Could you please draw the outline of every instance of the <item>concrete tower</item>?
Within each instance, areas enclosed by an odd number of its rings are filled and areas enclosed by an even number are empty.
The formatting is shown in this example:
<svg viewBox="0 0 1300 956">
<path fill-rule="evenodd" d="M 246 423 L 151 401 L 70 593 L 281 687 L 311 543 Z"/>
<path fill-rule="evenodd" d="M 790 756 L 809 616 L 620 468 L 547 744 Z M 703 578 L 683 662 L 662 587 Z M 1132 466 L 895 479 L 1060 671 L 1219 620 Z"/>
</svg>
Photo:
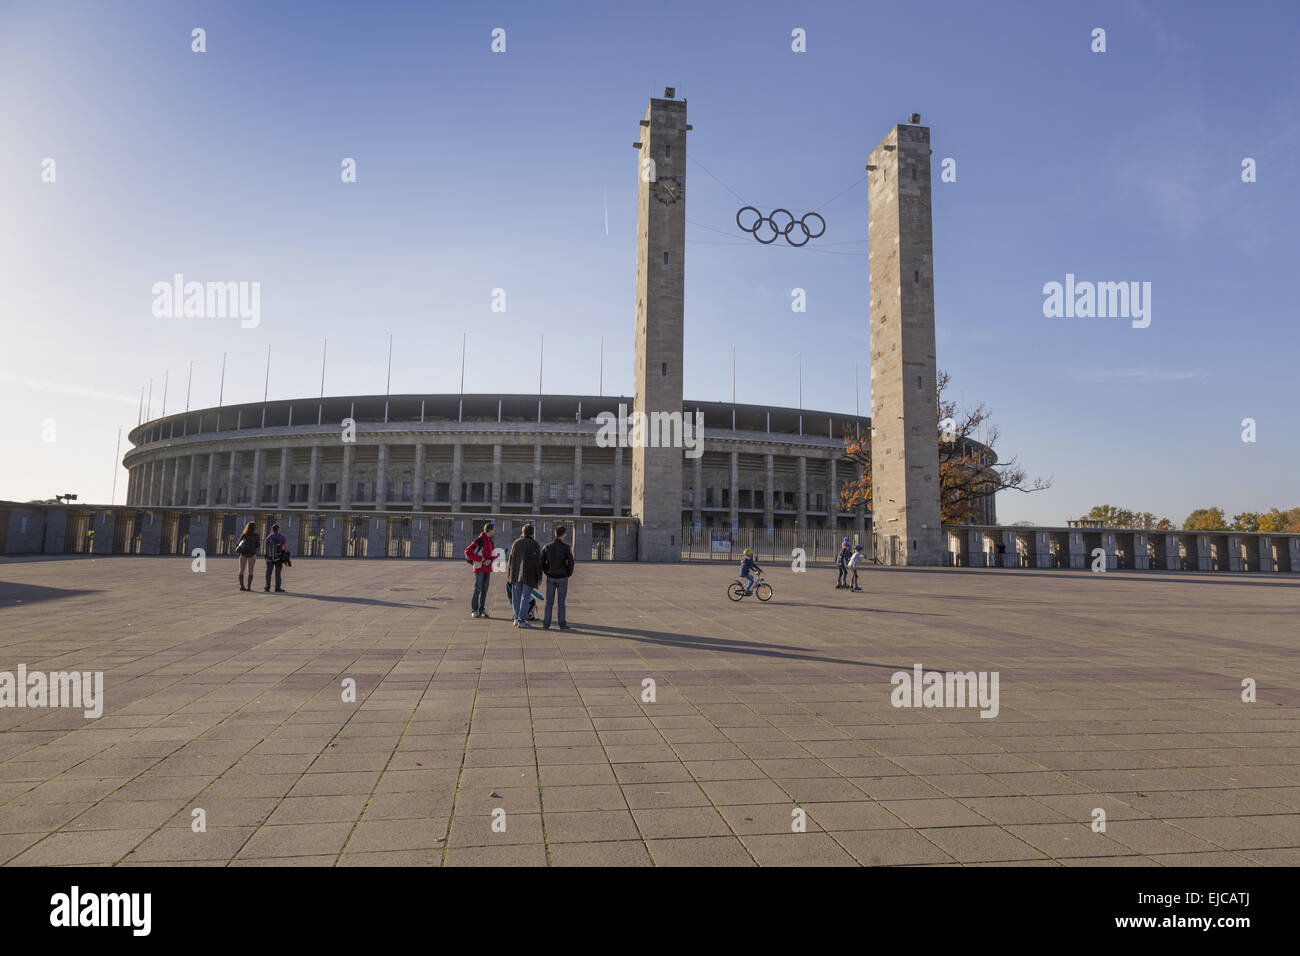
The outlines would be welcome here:
<svg viewBox="0 0 1300 956">
<path fill-rule="evenodd" d="M 685 180 L 686 176 L 686 102 L 673 99 L 674 90 L 668 89 L 664 99 L 651 99 L 638 138 L 638 205 L 634 413 L 682 413 L 683 404 Z M 680 562 L 681 553 L 683 448 L 679 447 L 643 447 L 634 447 L 630 512 L 640 518 L 638 558 L 644 562 Z"/>
<path fill-rule="evenodd" d="M 930 128 L 914 125 L 897 125 L 874 150 L 869 158 L 868 219 L 870 288 L 869 329 L 872 408 L 872 515 L 878 560 L 889 565 L 941 565 L 945 559 L 940 507 L 931 205 Z"/>
</svg>

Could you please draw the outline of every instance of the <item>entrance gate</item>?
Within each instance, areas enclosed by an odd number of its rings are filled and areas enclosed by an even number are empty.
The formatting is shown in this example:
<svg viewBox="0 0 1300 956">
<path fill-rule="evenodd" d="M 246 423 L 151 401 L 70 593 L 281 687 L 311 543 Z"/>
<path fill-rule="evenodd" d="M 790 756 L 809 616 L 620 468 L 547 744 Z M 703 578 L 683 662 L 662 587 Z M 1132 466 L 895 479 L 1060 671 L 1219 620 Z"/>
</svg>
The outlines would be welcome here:
<svg viewBox="0 0 1300 956">
<path fill-rule="evenodd" d="M 367 557 L 368 543 L 368 531 L 366 517 L 354 516 L 348 524 L 348 534 L 345 553 L 347 557 Z"/>
<path fill-rule="evenodd" d="M 411 519 L 407 517 L 394 517 L 387 520 L 387 542 L 386 553 L 388 557 L 408 558 L 411 554 Z"/>
</svg>

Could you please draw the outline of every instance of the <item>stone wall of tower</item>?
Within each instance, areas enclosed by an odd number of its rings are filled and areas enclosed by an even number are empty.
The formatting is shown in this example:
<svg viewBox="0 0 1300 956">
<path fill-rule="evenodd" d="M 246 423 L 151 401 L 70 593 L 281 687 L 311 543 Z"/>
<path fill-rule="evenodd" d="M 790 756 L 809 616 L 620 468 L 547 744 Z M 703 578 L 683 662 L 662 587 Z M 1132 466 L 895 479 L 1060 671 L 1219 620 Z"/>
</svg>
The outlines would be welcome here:
<svg viewBox="0 0 1300 956">
<path fill-rule="evenodd" d="M 680 412 L 683 396 L 685 207 L 686 151 L 686 103 L 674 100 L 651 99 L 638 136 L 638 206 L 634 412 Z M 682 488 L 683 456 L 679 448 L 638 447 L 632 450 L 631 514 L 640 517 L 639 558 L 644 561 L 675 562 L 681 560 Z M 653 177 L 642 172 L 650 169 L 648 160 L 653 162 Z"/>
<path fill-rule="evenodd" d="M 872 485 L 873 519 L 878 559 L 889 565 L 941 565 L 944 561 L 946 548 L 941 528 L 937 416 L 929 128 L 899 124 L 871 152 L 868 195 L 870 294 L 869 328 L 872 406 Z"/>
</svg>

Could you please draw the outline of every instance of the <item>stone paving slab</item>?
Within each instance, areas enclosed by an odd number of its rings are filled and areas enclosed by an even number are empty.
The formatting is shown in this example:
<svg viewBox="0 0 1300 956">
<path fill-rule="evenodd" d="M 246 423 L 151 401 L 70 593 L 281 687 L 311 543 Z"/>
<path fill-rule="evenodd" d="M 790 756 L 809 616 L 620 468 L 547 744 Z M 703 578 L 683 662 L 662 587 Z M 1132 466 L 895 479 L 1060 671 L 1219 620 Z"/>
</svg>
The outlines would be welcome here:
<svg viewBox="0 0 1300 956">
<path fill-rule="evenodd" d="M 104 715 L 88 720 L 80 709 L 0 707 L 0 862 L 9 865 L 511 866 L 1032 865 L 1298 865 L 1300 856 L 1300 580 L 1292 576 L 869 569 L 861 595 L 833 589 L 833 571 L 769 569 L 773 601 L 727 601 L 728 565 L 581 565 L 569 591 L 570 632 L 513 629 L 499 578 L 490 587 L 490 620 L 469 617 L 470 574 L 460 562 L 300 559 L 285 578 L 289 594 L 237 591 L 232 560 L 213 557 L 199 574 L 186 558 L 0 558 L 0 672 L 103 671 Z M 998 673 L 998 716 L 984 719 L 975 707 L 894 707 L 892 674 L 923 670 Z M 1256 681 L 1258 701 L 1242 701 L 1243 679 Z M 1106 811 L 1106 831 L 1093 830 L 1094 810 Z M 192 829 L 197 809 L 205 812 L 206 832 Z"/>
</svg>

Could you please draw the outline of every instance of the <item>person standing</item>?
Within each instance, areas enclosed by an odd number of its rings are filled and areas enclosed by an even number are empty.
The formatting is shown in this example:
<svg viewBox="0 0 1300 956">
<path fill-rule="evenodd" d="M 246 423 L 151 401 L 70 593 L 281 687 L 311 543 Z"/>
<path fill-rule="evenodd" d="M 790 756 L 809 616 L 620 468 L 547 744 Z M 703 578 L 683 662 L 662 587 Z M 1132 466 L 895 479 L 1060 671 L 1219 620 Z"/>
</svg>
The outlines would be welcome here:
<svg viewBox="0 0 1300 956">
<path fill-rule="evenodd" d="M 490 617 L 486 611 L 486 601 L 494 557 L 497 552 L 492 538 L 496 526 L 492 520 L 484 524 L 481 534 L 466 547 L 464 554 L 474 571 L 474 587 L 471 603 L 471 616 L 475 618 Z"/>
<path fill-rule="evenodd" d="M 862 544 L 855 546 L 854 552 L 848 563 L 852 573 L 852 578 L 851 591 L 856 592 L 861 592 L 858 581 L 859 567 L 863 558 L 864 549 Z"/>
<path fill-rule="evenodd" d="M 266 538 L 266 578 L 264 591 L 271 591 L 272 572 L 274 569 L 275 585 L 275 591 L 283 594 L 282 581 L 282 568 L 288 561 L 288 553 L 287 540 L 280 532 L 279 524 L 273 524 L 271 533 Z"/>
<path fill-rule="evenodd" d="M 510 546 L 508 561 L 508 578 L 512 591 L 512 602 L 514 613 L 514 627 L 532 628 L 528 621 L 529 605 L 533 589 L 540 584 L 542 573 L 542 550 L 534 538 L 534 525 L 528 524 L 523 527 L 522 535 Z"/>
<path fill-rule="evenodd" d="M 261 538 L 256 529 L 255 523 L 250 521 L 245 527 L 240 538 L 235 547 L 239 565 L 239 586 L 241 591 L 250 591 L 257 558 L 261 545 Z M 245 584 L 245 572 L 247 572 L 247 584 Z"/>
<path fill-rule="evenodd" d="M 567 529 L 563 526 L 557 526 L 554 531 L 554 539 L 542 550 L 541 567 L 546 577 L 546 600 L 542 629 L 549 629 L 551 625 L 553 605 L 558 597 L 558 626 L 561 631 L 570 630 L 566 617 L 566 603 L 568 580 L 572 575 L 575 567 L 573 552 L 565 540 Z"/>
<path fill-rule="evenodd" d="M 845 538 L 842 542 L 842 546 L 836 560 L 838 575 L 836 589 L 848 588 L 847 579 L 847 575 L 850 561 L 852 556 L 852 552 L 849 539 Z"/>
</svg>

